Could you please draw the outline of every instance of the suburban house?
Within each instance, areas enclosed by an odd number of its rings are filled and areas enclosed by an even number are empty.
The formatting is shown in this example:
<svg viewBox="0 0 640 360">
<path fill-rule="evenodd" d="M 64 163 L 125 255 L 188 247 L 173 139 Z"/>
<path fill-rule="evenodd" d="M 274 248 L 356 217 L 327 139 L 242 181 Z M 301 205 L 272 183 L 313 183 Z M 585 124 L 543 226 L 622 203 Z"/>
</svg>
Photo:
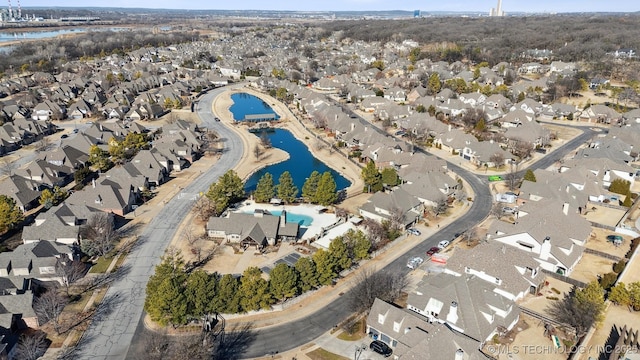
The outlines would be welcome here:
<svg viewBox="0 0 640 360">
<path fill-rule="evenodd" d="M 534 260 L 530 253 L 520 249 L 495 242 L 484 242 L 469 250 L 458 249 L 447 261 L 444 272 L 457 276 L 468 275 L 473 275 L 492 284 L 496 285 L 495 292 L 513 301 L 520 301 L 528 294 L 536 295 L 544 285 L 545 277 L 540 268 L 540 264 Z"/>
<path fill-rule="evenodd" d="M 427 173 L 417 172 L 413 172 L 401 177 L 404 183 L 398 187 L 412 196 L 416 198 L 426 207 L 433 207 L 437 205 L 439 201 L 446 199 L 456 191 L 461 188 L 461 184 L 456 181 L 444 172 L 438 171 L 425 172 Z"/>
<path fill-rule="evenodd" d="M 499 221 L 494 222 L 491 226 L 487 235 L 487 239 L 531 253 L 542 269 L 567 276 L 571 274 L 583 254 L 585 245 L 591 233 L 590 222 L 579 215 L 576 208 L 571 208 L 569 204 L 552 200 L 529 201 L 519 207 L 516 216 L 515 224 Z"/>
<path fill-rule="evenodd" d="M 407 191 L 400 188 L 388 193 L 382 192 L 378 192 L 371 196 L 366 203 L 359 208 L 359 212 L 360 216 L 380 222 L 393 220 L 398 221 L 406 228 L 417 222 L 421 219 L 423 212 L 423 206 L 419 199 L 412 195 Z"/>
<path fill-rule="evenodd" d="M 367 318 L 367 333 L 370 338 L 384 342 L 393 349 L 392 359 L 437 359 L 446 358 L 468 360 L 476 360 L 487 359 L 480 349 L 481 343 L 454 331 L 444 325 L 431 322 L 426 318 L 410 310 L 401 308 L 376 298 Z"/>
<path fill-rule="evenodd" d="M 38 280 L 39 282 L 56 281 L 62 284 L 62 280 L 56 270 L 56 265 L 58 261 L 73 261 L 74 257 L 73 251 L 69 245 L 47 241 L 42 241 L 25 244 L 21 244 L 13 252 L 8 252 L 0 253 L 0 277 Z"/>
<path fill-rule="evenodd" d="M 254 214 L 235 213 L 231 212 L 225 217 L 211 217 L 207 223 L 206 227 L 207 233 L 210 238 L 222 240 L 228 243 L 237 243 L 246 248 L 250 246 L 254 246 L 259 249 L 269 245 L 274 245 L 279 241 L 295 241 L 298 237 L 299 223 L 286 222 L 286 212 L 284 209 L 279 216 L 275 216 L 264 210 L 255 210 Z"/>
<path fill-rule="evenodd" d="M 442 324 L 480 343 L 484 343 L 496 334 L 504 334 L 513 328 L 519 319 L 520 310 L 514 301 L 496 291 L 497 283 L 491 283 L 474 275 L 466 274 L 459 276 L 443 273 L 424 278 L 418 285 L 416 289 L 410 293 L 407 299 L 407 308 L 425 317 L 429 322 Z"/>
<path fill-rule="evenodd" d="M 0 194 L 5 195 L 15 200 L 17 205 L 23 212 L 39 206 L 39 203 L 41 184 L 35 181 L 16 175 L 10 175 L 0 182 Z"/>
</svg>

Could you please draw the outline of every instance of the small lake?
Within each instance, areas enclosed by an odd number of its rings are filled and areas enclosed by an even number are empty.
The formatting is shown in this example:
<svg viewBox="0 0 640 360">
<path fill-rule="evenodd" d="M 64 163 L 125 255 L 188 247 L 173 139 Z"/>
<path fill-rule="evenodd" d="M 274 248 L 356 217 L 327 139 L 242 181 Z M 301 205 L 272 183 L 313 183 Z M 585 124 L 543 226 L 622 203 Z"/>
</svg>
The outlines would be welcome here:
<svg viewBox="0 0 640 360">
<path fill-rule="evenodd" d="M 313 171 L 317 171 L 321 174 L 327 171 L 331 173 L 336 183 L 337 190 L 345 189 L 351 185 L 350 181 L 342 176 L 341 174 L 313 156 L 306 145 L 301 141 L 294 137 L 292 133 L 287 130 L 278 129 L 267 134 L 273 146 L 289 153 L 290 158 L 286 161 L 268 166 L 254 173 L 247 181 L 244 188 L 248 192 L 254 191 L 259 180 L 264 174 L 268 172 L 273 176 L 274 182 L 277 185 L 280 176 L 284 171 L 289 171 L 295 184 L 298 188 L 300 197 L 304 183 Z"/>
<path fill-rule="evenodd" d="M 260 115 L 262 114 L 274 116 L 276 120 L 280 118 L 269 105 L 261 99 L 255 96 L 245 93 L 238 93 L 230 95 L 234 103 L 230 108 L 235 121 L 245 121 L 245 117 L 248 115 Z"/>
<path fill-rule="evenodd" d="M 16 41 L 32 39 L 40 39 L 51 38 L 56 37 L 60 35 L 67 34 L 83 33 L 87 31 L 86 29 L 82 28 L 76 28 L 72 29 L 63 29 L 57 30 L 39 31 L 27 32 L 5 31 L 0 32 L 0 44 L 5 43 Z"/>
</svg>

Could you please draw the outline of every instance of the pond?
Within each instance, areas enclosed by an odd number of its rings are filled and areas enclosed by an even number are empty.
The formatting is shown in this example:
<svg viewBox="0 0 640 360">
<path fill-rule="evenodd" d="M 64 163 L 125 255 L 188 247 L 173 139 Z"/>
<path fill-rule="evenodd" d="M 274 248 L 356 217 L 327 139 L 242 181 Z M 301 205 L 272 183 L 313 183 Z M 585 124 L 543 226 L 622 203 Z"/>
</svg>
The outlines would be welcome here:
<svg viewBox="0 0 640 360">
<path fill-rule="evenodd" d="M 269 105 L 261 99 L 255 96 L 245 93 L 237 93 L 230 96 L 234 103 L 230 108 L 235 121 L 266 121 L 279 119 L 279 117 Z M 249 119 L 246 119 L 248 115 Z"/>
<path fill-rule="evenodd" d="M 273 176 L 274 182 L 276 185 L 280 176 L 284 171 L 289 171 L 299 191 L 298 196 L 301 196 L 302 187 L 309 176 L 314 170 L 321 174 L 327 171 L 331 173 L 336 183 L 337 190 L 343 190 L 350 186 L 351 182 L 336 171 L 328 166 L 324 163 L 313 156 L 305 144 L 301 141 L 295 138 L 291 132 L 281 129 L 277 129 L 267 134 L 273 146 L 289 153 L 290 158 L 286 161 L 268 166 L 254 173 L 247 181 L 244 188 L 248 192 L 255 190 L 257 183 L 262 176 L 268 172 Z"/>
</svg>

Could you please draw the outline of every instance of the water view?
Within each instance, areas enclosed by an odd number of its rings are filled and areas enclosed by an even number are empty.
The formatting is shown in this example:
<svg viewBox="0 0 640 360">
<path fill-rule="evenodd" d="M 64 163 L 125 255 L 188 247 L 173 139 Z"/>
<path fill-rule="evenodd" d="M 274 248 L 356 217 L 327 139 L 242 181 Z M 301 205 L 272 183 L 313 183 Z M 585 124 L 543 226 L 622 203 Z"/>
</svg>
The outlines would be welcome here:
<svg viewBox="0 0 640 360">
<path fill-rule="evenodd" d="M 258 181 L 267 172 L 271 173 L 276 184 L 281 174 L 286 171 L 290 172 L 294 182 L 300 192 L 304 183 L 310 174 L 315 170 L 322 174 L 327 171 L 331 173 L 336 183 L 338 191 L 344 189 L 351 185 L 350 181 L 345 178 L 339 173 L 322 162 L 313 156 L 305 144 L 294 137 L 292 133 L 286 130 L 280 129 L 276 129 L 275 131 L 267 134 L 273 146 L 289 153 L 290 158 L 283 162 L 268 166 L 252 175 L 245 184 L 245 190 L 249 192 L 255 190 Z"/>
<path fill-rule="evenodd" d="M 79 33 L 86 32 L 86 29 L 82 28 L 76 28 L 72 29 L 65 29 L 44 31 L 22 32 L 8 31 L 0 32 L 0 44 L 5 43 L 22 40 L 33 39 L 42 39 L 55 37 L 59 35 L 74 33 Z"/>
<path fill-rule="evenodd" d="M 255 117 L 255 121 L 270 120 L 279 119 L 279 117 L 269 105 L 261 99 L 255 96 L 245 93 L 237 93 L 232 95 L 231 98 L 234 103 L 229 110 L 233 113 L 234 121 L 243 121 L 247 120 L 247 115 Z M 264 115 L 264 119 L 262 119 L 257 115 Z"/>
</svg>

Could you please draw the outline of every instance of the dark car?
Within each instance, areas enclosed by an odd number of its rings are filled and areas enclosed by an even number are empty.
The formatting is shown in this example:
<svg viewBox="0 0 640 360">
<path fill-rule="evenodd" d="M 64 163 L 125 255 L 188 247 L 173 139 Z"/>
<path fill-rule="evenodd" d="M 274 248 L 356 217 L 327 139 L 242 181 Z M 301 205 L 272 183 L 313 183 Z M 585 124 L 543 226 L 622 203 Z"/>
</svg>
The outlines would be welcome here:
<svg viewBox="0 0 640 360">
<path fill-rule="evenodd" d="M 426 253 L 428 258 L 435 254 L 439 252 L 441 249 L 437 247 L 431 247 Z"/>
<path fill-rule="evenodd" d="M 384 356 L 384 357 L 388 357 L 392 354 L 392 350 L 388 345 L 383 342 L 379 340 L 374 340 L 370 345 L 371 350 Z"/>
</svg>

